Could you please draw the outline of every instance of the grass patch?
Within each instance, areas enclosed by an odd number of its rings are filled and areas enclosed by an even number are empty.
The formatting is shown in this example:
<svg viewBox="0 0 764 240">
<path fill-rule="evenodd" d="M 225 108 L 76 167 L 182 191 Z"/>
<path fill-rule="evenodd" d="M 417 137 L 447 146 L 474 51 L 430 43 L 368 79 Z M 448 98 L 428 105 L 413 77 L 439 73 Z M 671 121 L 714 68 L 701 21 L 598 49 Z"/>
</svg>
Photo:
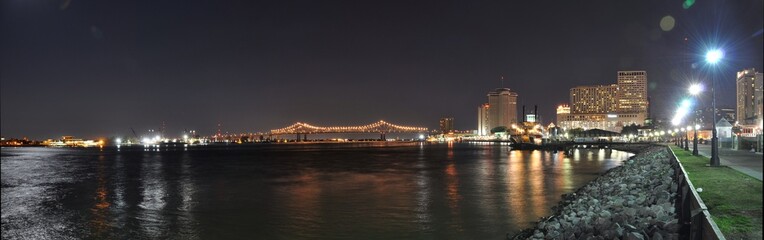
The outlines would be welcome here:
<svg viewBox="0 0 764 240">
<path fill-rule="evenodd" d="M 728 167 L 705 167 L 709 162 L 708 158 L 701 156 L 694 156 L 689 152 L 675 146 L 670 146 L 688 174 L 690 180 L 696 188 L 704 189 L 698 194 L 706 205 L 714 220 L 727 239 L 744 239 L 753 236 L 762 236 L 762 192 L 763 186 L 761 181 L 737 171 Z"/>
</svg>

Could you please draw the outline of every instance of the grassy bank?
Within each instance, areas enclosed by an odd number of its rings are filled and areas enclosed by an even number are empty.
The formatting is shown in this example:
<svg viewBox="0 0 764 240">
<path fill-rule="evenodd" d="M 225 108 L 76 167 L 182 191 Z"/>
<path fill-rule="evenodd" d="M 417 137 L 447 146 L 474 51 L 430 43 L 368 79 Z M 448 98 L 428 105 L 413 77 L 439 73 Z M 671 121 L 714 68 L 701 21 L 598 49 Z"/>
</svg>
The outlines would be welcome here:
<svg viewBox="0 0 764 240">
<path fill-rule="evenodd" d="M 670 146 L 688 173 L 690 180 L 696 188 L 704 189 L 699 194 L 706 205 L 713 218 L 727 239 L 762 239 L 762 182 L 754 178 L 727 167 L 714 168 L 705 166 L 710 162 L 708 158 L 700 156 L 693 156 L 690 152 L 674 146 Z"/>
</svg>

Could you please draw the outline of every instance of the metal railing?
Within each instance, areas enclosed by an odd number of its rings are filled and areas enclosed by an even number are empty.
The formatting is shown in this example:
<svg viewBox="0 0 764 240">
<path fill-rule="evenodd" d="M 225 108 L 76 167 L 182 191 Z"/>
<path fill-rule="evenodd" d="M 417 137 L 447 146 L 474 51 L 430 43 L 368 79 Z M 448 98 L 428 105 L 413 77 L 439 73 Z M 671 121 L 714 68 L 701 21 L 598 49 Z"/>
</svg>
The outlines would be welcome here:
<svg viewBox="0 0 764 240">
<path fill-rule="evenodd" d="M 667 145 L 666 148 L 671 154 L 671 163 L 675 170 L 675 176 L 678 186 L 678 196 L 675 203 L 679 220 L 680 227 L 679 234 L 684 239 L 704 239 L 702 240 L 710 239 L 714 240 L 719 239 L 726 239 L 719 229 L 708 211 L 706 206 L 698 194 L 695 188 L 689 179 L 687 173 L 674 153 Z"/>
</svg>

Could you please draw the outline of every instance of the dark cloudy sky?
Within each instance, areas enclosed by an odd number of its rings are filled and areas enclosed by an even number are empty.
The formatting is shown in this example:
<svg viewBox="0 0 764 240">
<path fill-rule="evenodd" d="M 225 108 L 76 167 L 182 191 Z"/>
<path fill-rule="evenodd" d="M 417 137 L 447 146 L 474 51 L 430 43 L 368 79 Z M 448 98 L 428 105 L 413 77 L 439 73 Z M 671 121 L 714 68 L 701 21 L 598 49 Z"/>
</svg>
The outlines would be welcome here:
<svg viewBox="0 0 764 240">
<path fill-rule="evenodd" d="M 140 133 L 165 123 L 169 134 L 191 128 L 207 134 L 214 133 L 221 122 L 225 132 L 264 131 L 302 121 L 320 125 L 349 125 L 369 123 L 381 119 L 400 124 L 436 128 L 439 117 L 454 116 L 457 129 L 476 129 L 476 106 L 486 101 L 486 92 L 500 86 L 499 75 L 506 76 L 504 85 L 520 93 L 519 104 L 538 105 L 544 121 L 554 120 L 555 106 L 568 101 L 571 86 L 615 83 L 618 70 L 647 70 L 654 116 L 667 117 L 692 77 L 706 76 L 701 55 L 709 45 L 723 45 L 727 51 L 727 58 L 719 70 L 719 105 L 734 106 L 734 73 L 747 66 L 762 70 L 762 0 L 720 1 L 698 0 L 688 10 L 677 0 L 570 1 L 136 1 L 106 1 L 0 0 L 0 79 L 2 135 L 8 137 L 51 138 L 66 134 L 88 137 L 128 135 L 131 127 Z M 665 32 L 659 22 L 667 15 L 675 19 L 675 27 Z"/>
</svg>

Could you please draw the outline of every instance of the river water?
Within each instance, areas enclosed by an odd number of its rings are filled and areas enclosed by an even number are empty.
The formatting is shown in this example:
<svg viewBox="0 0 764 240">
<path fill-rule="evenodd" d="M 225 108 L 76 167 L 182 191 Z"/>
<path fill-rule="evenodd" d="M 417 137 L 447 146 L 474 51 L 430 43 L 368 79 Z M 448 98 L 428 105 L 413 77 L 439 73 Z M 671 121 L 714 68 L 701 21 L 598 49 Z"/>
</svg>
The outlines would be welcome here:
<svg viewBox="0 0 764 240">
<path fill-rule="evenodd" d="M 512 151 L 502 145 L 457 143 L 441 144 L 415 143 L 402 144 L 379 143 L 375 144 L 293 144 L 223 147 L 195 147 L 162 151 L 124 148 L 84 149 L 58 148 L 2 148 L 2 239 L 370 239 L 504 239 L 506 235 L 530 226 L 541 217 L 551 214 L 551 207 L 559 202 L 561 194 L 573 192 L 607 170 L 618 165 L 633 154 L 611 150 L 577 150 L 571 155 L 541 151 Z"/>
</svg>

